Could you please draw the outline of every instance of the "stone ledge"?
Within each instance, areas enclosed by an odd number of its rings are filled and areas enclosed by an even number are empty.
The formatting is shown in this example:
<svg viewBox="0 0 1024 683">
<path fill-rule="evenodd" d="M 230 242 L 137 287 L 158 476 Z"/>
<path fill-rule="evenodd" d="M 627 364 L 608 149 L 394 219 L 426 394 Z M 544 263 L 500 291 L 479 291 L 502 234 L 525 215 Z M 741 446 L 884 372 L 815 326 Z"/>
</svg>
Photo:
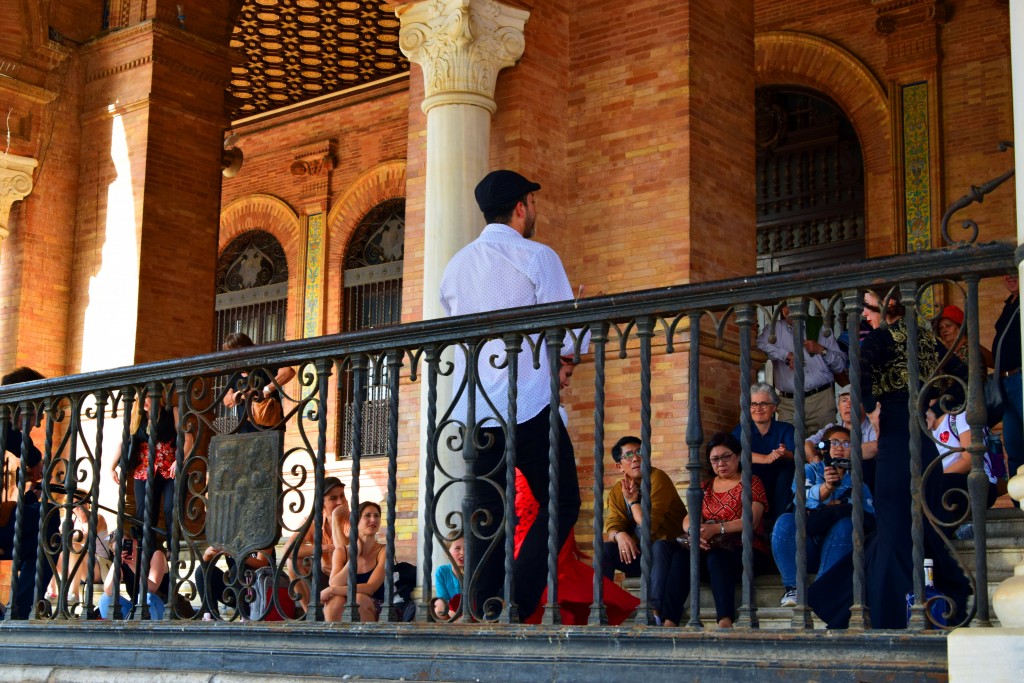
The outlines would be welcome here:
<svg viewBox="0 0 1024 683">
<path fill-rule="evenodd" d="M 618 681 L 636 677 L 639 663 L 650 680 L 682 679 L 709 681 L 818 679 L 822 680 L 895 681 L 940 680 L 946 677 L 946 639 L 942 634 L 897 632 L 695 631 L 684 629 L 573 627 L 398 625 L 283 625 L 200 623 L 180 624 L 31 624 L 8 622 L 0 626 L 0 669 L 24 666 L 70 670 L 84 662 L 102 662 L 115 671 L 147 669 L 180 676 L 193 671 L 214 671 L 237 675 L 320 676 L 382 679 L 532 682 L 537 680 Z M 167 681 L 213 679 L 171 678 Z"/>
</svg>

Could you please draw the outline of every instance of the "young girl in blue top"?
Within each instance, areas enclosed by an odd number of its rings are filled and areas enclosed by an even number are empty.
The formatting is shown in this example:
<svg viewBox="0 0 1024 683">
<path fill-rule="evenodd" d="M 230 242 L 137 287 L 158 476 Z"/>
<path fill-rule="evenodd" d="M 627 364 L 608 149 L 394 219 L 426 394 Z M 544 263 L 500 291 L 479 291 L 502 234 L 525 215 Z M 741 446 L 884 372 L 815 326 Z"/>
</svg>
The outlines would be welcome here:
<svg viewBox="0 0 1024 683">
<path fill-rule="evenodd" d="M 435 591 L 434 607 L 435 615 L 439 620 L 454 620 L 459 613 L 459 609 L 461 594 L 461 580 L 465 555 L 465 543 L 461 530 L 454 533 L 446 543 L 453 564 L 440 565 L 435 570 L 433 579 Z"/>
</svg>

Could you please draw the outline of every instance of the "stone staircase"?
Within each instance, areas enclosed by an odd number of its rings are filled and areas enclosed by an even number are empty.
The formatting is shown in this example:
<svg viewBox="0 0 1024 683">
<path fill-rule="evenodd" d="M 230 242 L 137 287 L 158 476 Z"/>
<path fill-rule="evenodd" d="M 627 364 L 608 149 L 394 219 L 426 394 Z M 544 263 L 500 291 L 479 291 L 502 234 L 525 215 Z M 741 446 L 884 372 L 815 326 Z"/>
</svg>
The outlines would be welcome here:
<svg viewBox="0 0 1024 683">
<path fill-rule="evenodd" d="M 989 605 L 993 593 L 1002 581 L 1012 576 L 1015 566 L 1024 562 L 1024 512 L 1015 508 L 990 509 L 987 514 L 988 580 Z M 755 577 L 754 586 L 758 620 L 760 628 L 766 630 L 792 629 L 794 609 L 779 606 L 784 591 L 778 573 Z M 709 585 L 702 581 L 700 617 L 706 628 L 713 628 L 716 622 L 714 604 Z M 953 540 L 953 545 L 964 566 L 973 572 L 974 562 L 974 540 Z M 635 595 L 640 595 L 640 579 L 626 579 L 623 586 Z M 826 624 L 812 615 L 815 629 L 824 629 Z M 742 605 L 741 591 L 738 587 L 736 599 L 737 608 Z M 993 625 L 999 625 L 993 610 L 991 616 Z M 688 602 L 683 618 L 688 619 L 690 607 Z M 813 582 L 814 574 L 808 576 L 808 583 Z"/>
</svg>

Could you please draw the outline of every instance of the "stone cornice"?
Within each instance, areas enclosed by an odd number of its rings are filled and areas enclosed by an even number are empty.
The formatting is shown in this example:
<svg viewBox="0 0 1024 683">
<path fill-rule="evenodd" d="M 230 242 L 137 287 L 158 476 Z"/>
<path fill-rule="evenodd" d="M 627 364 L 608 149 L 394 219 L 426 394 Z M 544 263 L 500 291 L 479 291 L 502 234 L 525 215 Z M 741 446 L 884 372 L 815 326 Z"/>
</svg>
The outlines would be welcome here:
<svg viewBox="0 0 1024 683">
<path fill-rule="evenodd" d="M 27 100 L 31 102 L 44 105 L 54 100 L 58 96 L 56 92 L 34 85 L 10 76 L 0 75 L 0 94 L 8 94 L 14 98 Z"/>
<path fill-rule="evenodd" d="M 876 10 L 875 30 L 879 33 L 885 35 L 891 35 L 900 29 L 915 26 L 938 26 L 944 24 L 949 13 L 944 0 L 871 0 L 871 4 Z"/>
<path fill-rule="evenodd" d="M 502 4 L 494 0 L 426 0 L 417 4 L 401 6 L 396 12 L 401 21 L 400 48 L 409 60 L 420 65 L 424 71 L 425 95 L 422 107 L 425 112 L 440 104 L 471 104 L 482 107 L 493 113 L 497 109 L 493 98 L 497 74 L 502 68 L 513 66 L 525 50 L 524 27 L 530 15 L 527 11 Z"/>
<path fill-rule="evenodd" d="M 103 52 L 129 51 L 137 45 L 144 52 L 121 62 L 88 72 L 85 81 L 90 83 L 152 63 L 164 65 L 204 81 L 220 85 L 226 83 L 230 76 L 229 70 L 226 66 L 239 60 L 238 54 L 225 45 L 219 44 L 160 21 L 149 20 L 130 27 L 109 33 L 83 47 L 82 54 L 87 60 L 98 56 Z M 174 56 L 187 53 L 191 55 L 202 54 L 202 58 L 189 60 L 188 64 Z M 173 49 L 168 50 L 167 45 L 174 45 Z"/>
<path fill-rule="evenodd" d="M 33 173 L 38 163 L 36 159 L 28 157 L 23 157 L 11 154 L 0 155 L 0 241 L 9 235 L 8 224 L 9 215 L 13 203 L 22 199 L 30 194 L 33 188 Z"/>
</svg>

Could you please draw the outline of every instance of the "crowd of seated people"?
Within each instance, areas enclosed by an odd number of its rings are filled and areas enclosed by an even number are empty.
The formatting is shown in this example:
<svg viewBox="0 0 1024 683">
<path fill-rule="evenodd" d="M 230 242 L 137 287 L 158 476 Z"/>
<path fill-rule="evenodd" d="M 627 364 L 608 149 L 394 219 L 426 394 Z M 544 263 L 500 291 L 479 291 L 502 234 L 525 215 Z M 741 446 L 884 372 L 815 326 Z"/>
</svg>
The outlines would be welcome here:
<svg viewBox="0 0 1024 683">
<path fill-rule="evenodd" d="M 782 392 L 792 399 L 791 384 L 780 390 L 780 377 L 749 387 L 754 573 L 779 572 L 783 607 L 797 606 L 795 449 L 803 449 L 807 573 L 817 574 L 806 600 L 830 625 L 842 627 L 848 618 L 849 591 L 824 592 L 850 582 L 853 482 L 849 464 L 855 427 L 860 433 L 863 481 L 864 532 L 870 536 L 867 565 L 869 602 L 887 606 L 871 612 L 874 626 L 893 628 L 905 626 L 902 611 L 894 613 L 891 596 L 908 585 L 909 480 L 906 386 L 890 381 L 904 371 L 907 355 L 902 306 L 869 294 L 864 297 L 864 317 L 871 328 L 861 345 L 861 423 L 855 426 L 850 386 L 821 377 L 846 378 L 848 360 L 843 346 L 823 330 L 805 345 L 805 369 L 814 368 L 816 383 L 804 392 L 818 404 L 833 406 L 833 415 L 805 421 L 805 441 L 797 445 L 794 425 L 779 418 Z M 702 483 L 702 509 L 687 511 L 677 487 L 665 470 L 652 464 L 650 473 L 651 559 L 648 594 L 657 624 L 680 625 L 690 590 L 691 546 L 697 546 L 701 575 L 710 583 L 719 627 L 729 628 L 736 619 L 735 591 L 742 577 L 742 422 L 729 433 L 717 433 L 707 441 L 704 465 L 711 474 Z M 327 621 L 340 621 L 349 602 L 349 574 L 354 562 L 356 582 L 354 599 L 361 621 L 377 621 L 383 610 L 385 546 L 376 540 L 381 527 L 381 506 L 368 500 L 359 506 L 355 531 L 349 527 L 350 511 L 341 479 L 326 477 L 324 487 L 321 567 L 311 568 L 314 533 L 312 526 L 286 540 L 283 554 L 299 608 L 308 609 L 312 570 L 319 573 L 320 598 Z M 607 580 L 620 571 L 630 578 L 640 576 L 642 511 L 641 440 L 625 435 L 610 450 L 615 476 L 604 500 L 604 537 L 596 544 Z M 926 486 L 929 505 L 940 517 L 944 507 L 934 502 L 948 489 L 965 489 L 972 462 L 966 448 L 983 435 L 972 434 L 962 403 L 933 399 L 923 419 L 928 428 L 920 443 L 925 461 L 941 456 L 944 475 Z M 966 335 L 962 334 L 963 311 L 947 305 L 931 330 L 921 328 L 918 353 L 924 375 L 939 369 L 966 379 Z M 161 396 L 157 408 L 157 448 L 151 519 L 170 518 L 178 418 L 174 398 Z M 465 541 L 460 532 L 446 543 L 453 564 L 438 567 L 434 577 L 433 617 L 440 622 L 466 619 L 460 606 Z M 194 580 L 210 611 L 217 614 L 220 602 L 245 613 L 245 601 L 237 605 L 235 560 L 229 557 L 227 573 L 215 565 L 220 551 L 211 545 L 199 565 Z M 151 397 L 145 396 L 133 421 L 135 453 L 111 467 L 115 480 L 127 470 L 135 481 L 136 496 L 144 506 Z M 155 537 L 149 576 L 151 616 L 162 618 L 166 596 L 167 555 Z M 1006 469 L 1001 452 L 985 452 L 984 470 L 989 483 L 985 504 L 992 506 Z M 627 619 L 637 601 L 618 600 L 617 587 L 609 582 L 604 592 L 613 624 Z M 294 370 L 273 368 L 258 384 L 265 389 L 257 401 L 278 396 L 279 387 L 294 376 Z M 129 539 L 121 558 L 121 574 L 132 598 L 139 547 Z M 239 413 L 240 431 L 255 430 L 246 411 L 252 398 L 229 390 L 223 401 Z M 773 364 L 794 371 L 793 351 L 780 352 L 764 330 L 757 343 L 770 348 Z M 244 566 L 254 570 L 275 562 L 273 547 L 243 558 Z M 517 510 L 528 526 L 532 492 L 517 483 Z M 940 560 L 937 571 L 952 591 L 962 590 L 955 568 Z M 109 571 L 99 607 L 107 619 L 116 594 Z M 567 558 L 588 569 L 572 535 L 563 546 Z M 85 506 L 76 507 L 74 529 L 84 539 L 88 532 Z M 560 589 L 563 622 L 572 623 L 570 600 Z M 584 580 L 579 604 L 588 609 L 593 585 Z M 880 543 L 897 550 L 895 562 L 878 557 Z M 782 338 L 792 333 L 785 316 L 775 325 Z M 84 551 L 82 543 L 71 543 L 72 567 Z M 6 425 L 9 451 L 18 435 L 16 426 Z M 572 575 L 560 562 L 559 576 L 569 589 Z M 82 560 L 72 581 L 76 589 L 86 567 Z M 942 548 L 930 540 L 927 551 L 940 556 Z M 350 556 L 350 534 L 356 533 L 356 555 Z M 887 531 L 875 537 L 876 515 Z M 991 365 L 992 354 L 983 348 L 985 365 Z M 690 538 L 691 515 L 699 535 Z M 874 469 L 888 462 L 884 477 Z M 124 614 L 133 605 L 121 597 Z M 652 451 L 652 463 L 665 457 Z M 522 618 L 539 619 L 540 611 Z"/>
</svg>

